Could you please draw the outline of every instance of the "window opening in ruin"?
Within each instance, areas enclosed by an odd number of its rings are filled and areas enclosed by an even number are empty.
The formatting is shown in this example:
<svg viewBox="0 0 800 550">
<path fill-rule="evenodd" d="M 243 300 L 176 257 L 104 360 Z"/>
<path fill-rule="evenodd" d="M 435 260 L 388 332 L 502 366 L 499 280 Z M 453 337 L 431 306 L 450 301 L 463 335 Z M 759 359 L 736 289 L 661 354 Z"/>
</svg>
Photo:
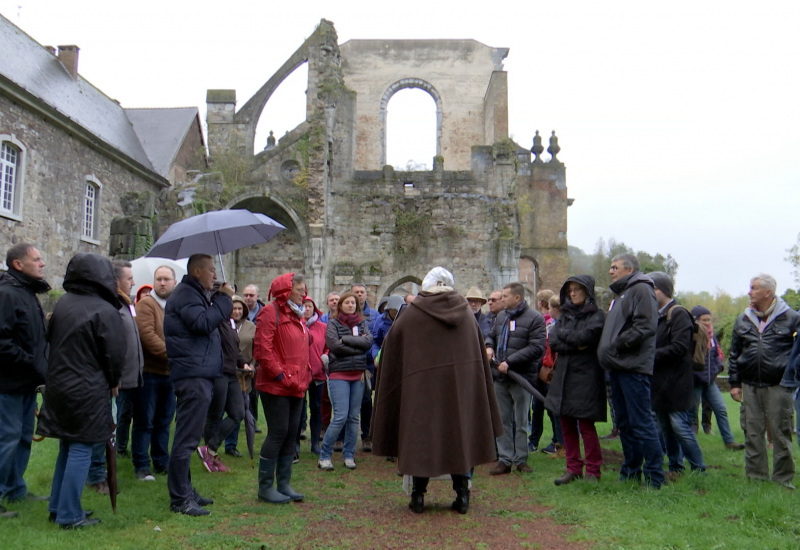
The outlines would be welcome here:
<svg viewBox="0 0 800 550">
<path fill-rule="evenodd" d="M 522 284 L 526 291 L 526 297 L 531 305 L 535 301 L 535 297 L 538 292 L 537 276 L 538 266 L 533 260 L 525 257 L 521 257 L 518 262 L 519 282 Z M 558 294 L 559 289 L 552 289 Z"/>
<path fill-rule="evenodd" d="M 270 131 L 276 143 L 289 132 L 306 120 L 306 93 L 308 85 L 308 65 L 306 61 L 286 77 L 278 86 L 269 98 L 262 111 L 256 127 L 254 150 L 256 154 L 271 147 Z"/>
<path fill-rule="evenodd" d="M 387 164 L 393 166 L 399 171 L 416 171 L 432 169 L 433 159 L 436 154 L 437 124 L 436 102 L 427 91 L 417 88 L 407 88 L 397 91 L 391 98 L 387 106 L 386 137 L 387 149 L 386 154 Z"/>
</svg>

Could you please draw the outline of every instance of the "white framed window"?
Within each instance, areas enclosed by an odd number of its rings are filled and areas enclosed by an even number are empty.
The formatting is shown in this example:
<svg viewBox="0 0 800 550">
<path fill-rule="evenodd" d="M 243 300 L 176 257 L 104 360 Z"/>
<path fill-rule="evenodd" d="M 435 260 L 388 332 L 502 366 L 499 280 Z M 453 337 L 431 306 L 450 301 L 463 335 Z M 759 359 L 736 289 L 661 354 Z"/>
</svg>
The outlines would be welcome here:
<svg viewBox="0 0 800 550">
<path fill-rule="evenodd" d="M 12 135 L 0 134 L 0 216 L 20 221 L 22 217 L 22 206 L 24 175 L 24 162 L 26 150 L 23 144 Z"/>
<path fill-rule="evenodd" d="M 94 244 L 100 245 L 99 233 L 100 211 L 102 184 L 93 176 L 86 176 L 84 183 L 84 189 L 82 206 L 82 223 L 81 240 Z"/>
</svg>

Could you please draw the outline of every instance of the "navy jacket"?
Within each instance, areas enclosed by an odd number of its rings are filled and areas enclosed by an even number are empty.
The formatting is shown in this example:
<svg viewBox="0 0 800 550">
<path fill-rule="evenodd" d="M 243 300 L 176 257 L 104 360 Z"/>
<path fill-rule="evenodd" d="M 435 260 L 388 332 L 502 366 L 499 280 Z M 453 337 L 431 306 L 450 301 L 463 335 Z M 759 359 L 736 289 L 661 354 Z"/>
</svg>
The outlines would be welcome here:
<svg viewBox="0 0 800 550">
<path fill-rule="evenodd" d="M 216 293 L 210 301 L 206 296 L 206 292 L 197 280 L 189 275 L 185 275 L 168 300 L 165 309 L 164 328 L 165 340 L 170 369 L 171 380 L 193 377 L 213 379 L 222 376 L 223 359 L 220 335 L 218 329 L 223 322 L 228 322 L 232 309 L 232 299 L 225 294 Z"/>
</svg>

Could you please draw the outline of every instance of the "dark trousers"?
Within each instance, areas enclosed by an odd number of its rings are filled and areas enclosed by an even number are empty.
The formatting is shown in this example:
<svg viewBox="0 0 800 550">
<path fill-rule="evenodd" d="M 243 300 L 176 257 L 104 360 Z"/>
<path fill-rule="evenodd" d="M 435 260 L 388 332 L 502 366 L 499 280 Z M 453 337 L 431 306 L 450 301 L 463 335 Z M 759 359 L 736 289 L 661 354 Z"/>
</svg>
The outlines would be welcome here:
<svg viewBox="0 0 800 550">
<path fill-rule="evenodd" d="M 373 390 L 371 384 L 369 387 L 365 384 L 362 400 L 360 415 L 361 429 L 362 439 L 366 437 L 370 437 L 370 428 L 373 409 L 373 399 L 372 401 Z"/>
<path fill-rule="evenodd" d="M 299 427 L 303 398 L 299 397 L 277 396 L 265 392 L 261 392 L 262 405 L 267 423 L 267 435 L 260 451 L 260 457 L 264 459 L 273 459 L 284 456 L 295 454 L 296 437 Z"/>
<path fill-rule="evenodd" d="M 309 414 L 310 440 L 312 448 L 318 448 L 322 422 L 321 411 L 321 406 L 323 390 L 326 386 L 325 382 L 318 385 L 316 381 L 312 381 L 307 393 L 309 408 Z"/>
<path fill-rule="evenodd" d="M 532 443 L 534 447 L 538 448 L 544 429 L 544 416 L 545 410 L 544 403 L 535 398 L 532 399 L 531 420 L 531 432 L 529 438 L 530 443 Z M 550 420 L 552 431 L 552 443 L 556 443 L 563 444 L 564 441 L 561 428 L 561 422 L 557 415 L 548 410 L 547 414 Z M 537 379 L 535 386 L 546 398 L 549 388 L 549 384 Z"/>
<path fill-rule="evenodd" d="M 116 441 L 116 447 L 118 452 L 124 452 L 127 450 L 130 436 L 131 425 L 133 417 L 135 401 L 138 388 L 120 389 L 116 398 L 117 416 Z"/>
<path fill-rule="evenodd" d="M 232 374 L 225 374 L 215 380 L 212 398 L 207 414 L 204 435 L 207 446 L 216 452 L 220 445 L 237 427 L 244 417 L 244 403 L 240 384 L 236 376 Z M 223 419 L 223 413 L 228 415 Z"/>
<path fill-rule="evenodd" d="M 654 487 L 660 487 L 664 480 L 663 457 L 660 435 L 652 410 L 651 404 L 650 375 L 617 371 L 610 371 L 610 379 L 618 429 L 624 457 L 620 472 L 620 479 L 633 479 L 640 480 L 644 471 L 644 481 Z"/>
<path fill-rule="evenodd" d="M 134 409 L 133 426 L 131 444 L 132 459 L 135 470 L 145 470 L 150 468 L 150 457 L 152 457 L 153 467 L 158 471 L 166 471 L 169 463 L 169 434 L 176 407 L 173 385 L 168 375 L 163 375 L 143 372 L 143 385 L 137 393 Z"/>
<path fill-rule="evenodd" d="M 182 506 L 195 496 L 190 473 L 191 458 L 201 440 L 210 402 L 211 402 L 214 382 L 210 379 L 200 378 L 186 378 L 173 381 L 176 398 L 176 422 L 172 448 L 168 469 L 168 479 L 167 483 L 172 506 Z"/>
</svg>

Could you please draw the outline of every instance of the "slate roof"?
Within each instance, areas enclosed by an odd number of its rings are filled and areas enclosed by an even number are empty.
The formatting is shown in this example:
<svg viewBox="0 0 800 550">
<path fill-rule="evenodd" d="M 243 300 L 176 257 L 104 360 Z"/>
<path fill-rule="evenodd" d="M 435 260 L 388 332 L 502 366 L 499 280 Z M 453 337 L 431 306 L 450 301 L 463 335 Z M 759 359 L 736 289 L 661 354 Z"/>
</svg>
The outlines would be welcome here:
<svg viewBox="0 0 800 550">
<path fill-rule="evenodd" d="M 169 170 L 195 120 L 199 118 L 199 111 L 195 106 L 185 108 L 157 108 L 125 109 L 126 114 L 132 123 L 135 131 L 156 172 L 165 178 L 169 177 Z"/>
<path fill-rule="evenodd" d="M 115 101 L 108 97 L 79 75 L 75 81 L 58 58 L 0 14 L 0 75 L 48 106 L 57 111 L 147 169 L 162 174 L 151 161 L 124 109 Z"/>
</svg>

